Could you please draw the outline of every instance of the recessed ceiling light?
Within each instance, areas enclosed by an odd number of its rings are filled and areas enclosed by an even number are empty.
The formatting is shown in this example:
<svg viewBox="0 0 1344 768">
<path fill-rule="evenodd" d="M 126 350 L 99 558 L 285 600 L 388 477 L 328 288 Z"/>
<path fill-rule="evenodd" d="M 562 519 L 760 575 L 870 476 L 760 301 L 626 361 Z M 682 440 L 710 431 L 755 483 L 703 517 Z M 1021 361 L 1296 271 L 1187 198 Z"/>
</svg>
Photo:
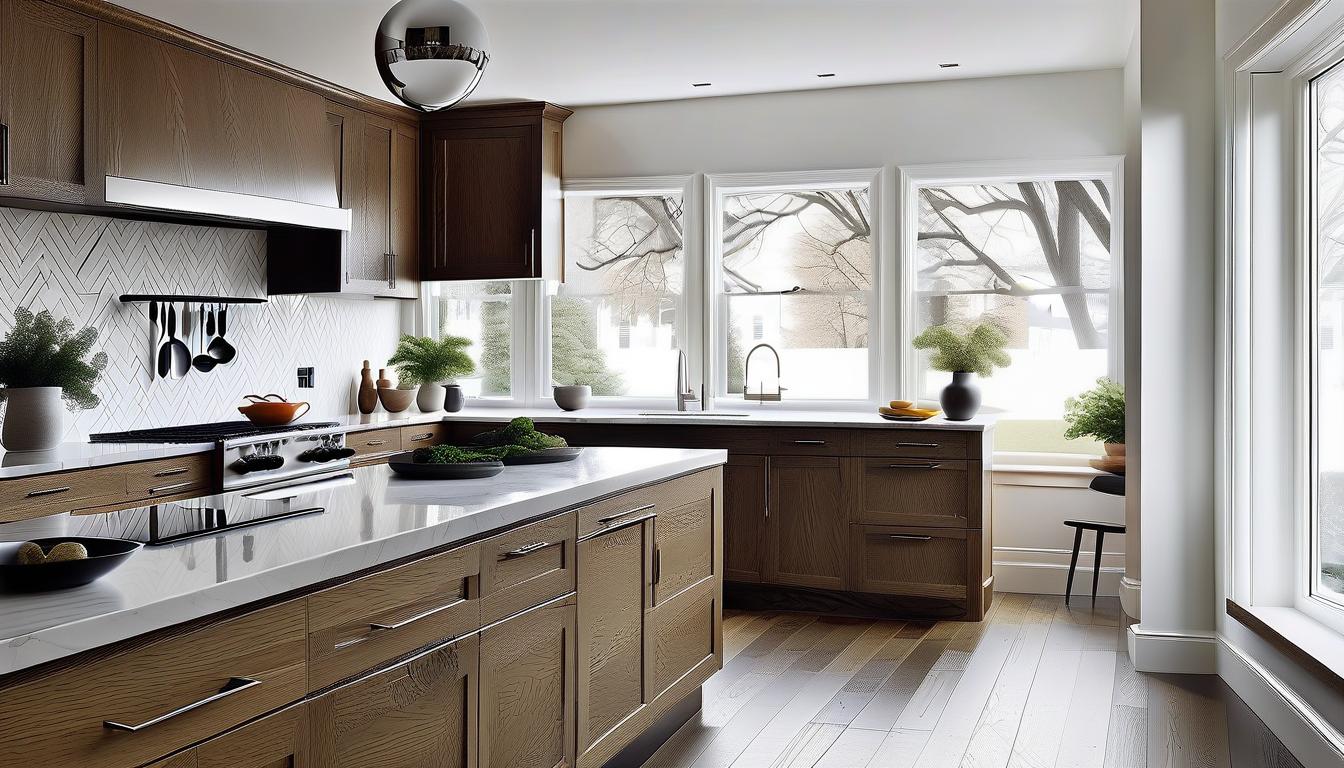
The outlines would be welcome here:
<svg viewBox="0 0 1344 768">
<path fill-rule="evenodd" d="M 942 63 L 938 64 L 938 67 L 943 69 L 956 68 L 960 66 L 960 64 L 955 62 L 950 62 L 948 63 Z"/>
<path fill-rule="evenodd" d="M 828 78 L 835 77 L 835 73 L 820 73 L 816 75 L 819 78 Z"/>
<path fill-rule="evenodd" d="M 707 87 L 713 84 L 709 82 L 700 82 L 698 83 L 691 83 L 692 87 L 700 88 L 701 87 Z"/>
</svg>

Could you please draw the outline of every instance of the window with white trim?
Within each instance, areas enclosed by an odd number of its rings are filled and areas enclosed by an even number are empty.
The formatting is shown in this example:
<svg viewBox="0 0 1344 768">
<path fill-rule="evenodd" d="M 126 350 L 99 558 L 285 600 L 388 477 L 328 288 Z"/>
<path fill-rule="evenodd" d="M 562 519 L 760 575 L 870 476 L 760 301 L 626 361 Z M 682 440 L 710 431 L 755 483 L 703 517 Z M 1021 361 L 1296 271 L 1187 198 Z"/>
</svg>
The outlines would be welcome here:
<svg viewBox="0 0 1344 768">
<path fill-rule="evenodd" d="M 459 380 L 466 395 L 475 398 L 514 399 L 516 367 L 514 362 L 519 342 L 515 337 L 516 318 L 515 293 L 519 284 L 504 281 L 431 282 L 426 291 L 431 329 L 434 336 L 455 335 L 470 339 L 473 343 L 467 350 L 477 367 L 475 374 Z"/>
</svg>

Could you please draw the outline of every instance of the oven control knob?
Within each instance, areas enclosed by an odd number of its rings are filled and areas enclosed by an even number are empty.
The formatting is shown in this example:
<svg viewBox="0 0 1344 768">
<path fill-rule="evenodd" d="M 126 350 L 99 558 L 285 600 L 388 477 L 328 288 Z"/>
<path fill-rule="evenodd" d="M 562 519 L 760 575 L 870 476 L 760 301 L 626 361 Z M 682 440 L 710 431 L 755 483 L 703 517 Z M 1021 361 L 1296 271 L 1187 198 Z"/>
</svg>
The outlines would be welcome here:
<svg viewBox="0 0 1344 768">
<path fill-rule="evenodd" d="M 242 475 L 257 471 L 268 471 L 278 469 L 284 465 L 284 458 L 279 455 L 256 455 L 241 457 L 231 466 Z"/>
</svg>

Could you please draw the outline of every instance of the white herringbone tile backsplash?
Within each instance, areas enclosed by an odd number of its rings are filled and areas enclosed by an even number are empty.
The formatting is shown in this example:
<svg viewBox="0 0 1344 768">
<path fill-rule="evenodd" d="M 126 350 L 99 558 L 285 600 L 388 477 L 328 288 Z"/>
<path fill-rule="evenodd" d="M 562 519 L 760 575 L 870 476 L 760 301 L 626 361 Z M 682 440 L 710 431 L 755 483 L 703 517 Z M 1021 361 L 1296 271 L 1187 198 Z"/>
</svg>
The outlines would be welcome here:
<svg viewBox="0 0 1344 768">
<path fill-rule="evenodd" d="M 99 407 L 67 418 L 69 440 L 94 432 L 241 418 L 235 409 L 245 394 L 275 392 L 312 403 L 314 416 L 354 413 L 353 393 L 363 358 L 377 365 L 393 352 L 401 324 L 397 301 L 359 301 L 314 297 L 272 297 L 268 305 L 234 307 L 228 314 L 228 337 L 240 352 L 232 364 L 176 380 L 151 379 L 147 305 L 122 305 L 116 298 L 123 293 L 173 293 L 265 297 L 266 239 L 263 231 L 121 220 L 92 216 L 0 209 L 0 336 L 12 328 L 14 307 L 25 306 L 71 318 L 78 326 L 91 325 L 99 330 L 99 347 L 109 355 L 109 366 L 97 391 L 103 402 Z M 317 367 L 317 388 L 296 389 L 297 366 Z"/>
</svg>

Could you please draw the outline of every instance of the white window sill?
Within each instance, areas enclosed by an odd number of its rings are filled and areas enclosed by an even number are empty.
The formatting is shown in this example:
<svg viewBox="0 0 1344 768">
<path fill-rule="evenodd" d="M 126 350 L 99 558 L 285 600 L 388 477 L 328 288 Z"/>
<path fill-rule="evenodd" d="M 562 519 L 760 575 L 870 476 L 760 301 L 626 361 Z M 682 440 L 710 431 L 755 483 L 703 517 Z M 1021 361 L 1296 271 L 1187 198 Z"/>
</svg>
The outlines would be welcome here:
<svg viewBox="0 0 1344 768">
<path fill-rule="evenodd" d="M 1344 657 L 1344 635 L 1294 608 L 1282 607 L 1245 607 L 1228 598 L 1226 608 L 1229 616 L 1245 626 L 1314 677 L 1336 690 L 1344 692 L 1344 675 L 1337 667 L 1340 659 Z"/>
</svg>

